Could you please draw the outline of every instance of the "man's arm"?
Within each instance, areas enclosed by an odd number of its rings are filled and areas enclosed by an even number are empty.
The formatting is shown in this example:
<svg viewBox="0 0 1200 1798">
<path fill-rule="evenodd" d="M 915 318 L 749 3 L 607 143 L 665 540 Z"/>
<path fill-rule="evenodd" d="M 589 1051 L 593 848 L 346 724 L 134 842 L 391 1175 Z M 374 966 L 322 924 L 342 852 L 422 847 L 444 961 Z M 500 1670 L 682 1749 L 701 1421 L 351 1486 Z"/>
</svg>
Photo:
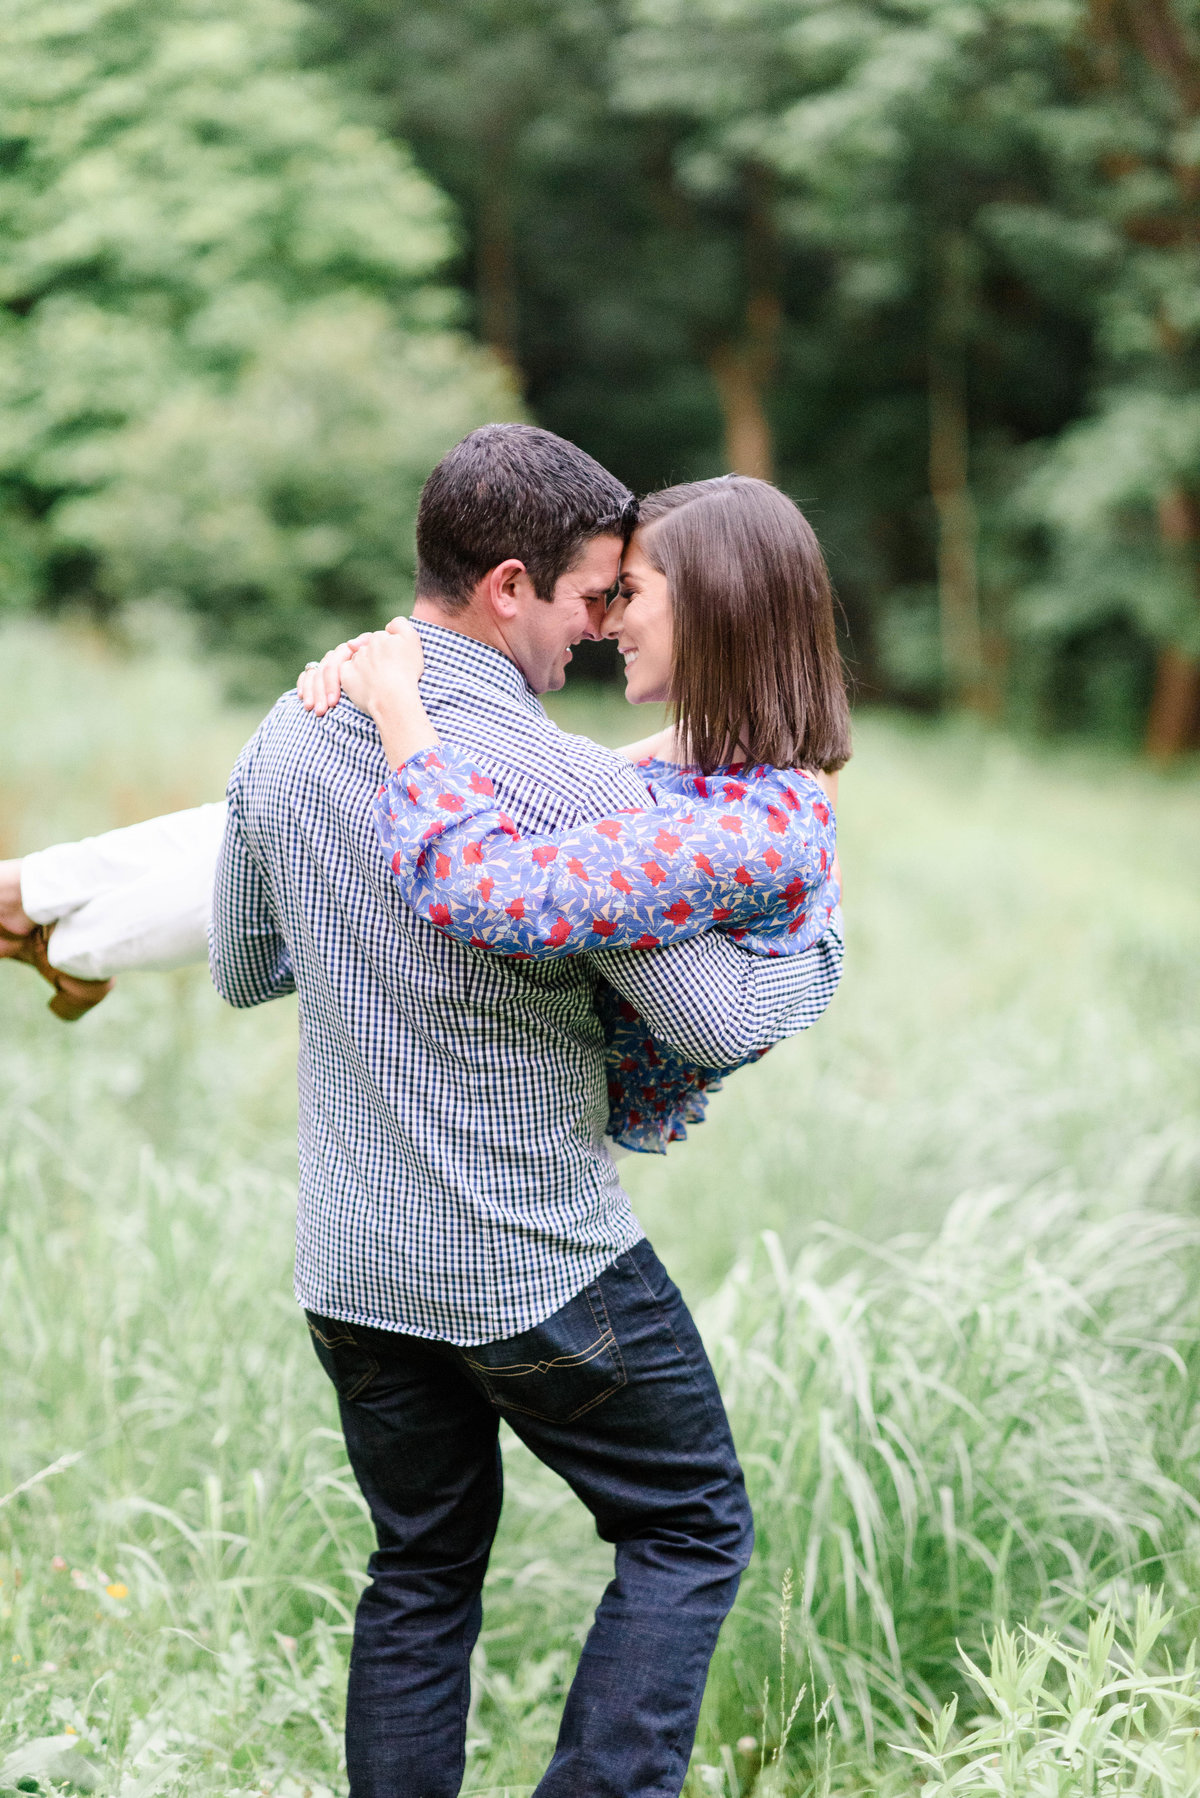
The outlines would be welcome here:
<svg viewBox="0 0 1200 1798">
<path fill-rule="evenodd" d="M 287 947 L 278 927 L 263 877 L 246 844 L 240 816 L 242 765 L 240 760 L 229 783 L 227 820 L 215 876 L 209 954 L 211 978 L 221 997 L 234 1007 L 247 1008 L 293 992 L 295 985 Z"/>
<path fill-rule="evenodd" d="M 802 955 L 766 957 L 751 952 L 717 931 L 660 950 L 611 952 L 595 958 L 593 964 L 622 996 L 635 1005 L 653 1032 L 700 1067 L 727 1068 L 816 1022 L 829 1004 L 841 978 L 844 951 L 840 910 L 823 937 Z"/>
<path fill-rule="evenodd" d="M 731 1068 L 775 1043 L 811 1027 L 825 1011 L 840 982 L 843 960 L 842 914 L 839 908 L 821 939 L 803 954 L 763 957 L 718 930 L 652 951 L 613 951 L 594 957 L 593 965 L 621 995 L 635 1005 L 652 1032 L 701 1068 Z M 627 805 L 645 805 L 645 789 L 631 764 L 612 752 L 595 751 L 580 770 L 581 804 L 573 823 L 582 824 Z"/>
</svg>

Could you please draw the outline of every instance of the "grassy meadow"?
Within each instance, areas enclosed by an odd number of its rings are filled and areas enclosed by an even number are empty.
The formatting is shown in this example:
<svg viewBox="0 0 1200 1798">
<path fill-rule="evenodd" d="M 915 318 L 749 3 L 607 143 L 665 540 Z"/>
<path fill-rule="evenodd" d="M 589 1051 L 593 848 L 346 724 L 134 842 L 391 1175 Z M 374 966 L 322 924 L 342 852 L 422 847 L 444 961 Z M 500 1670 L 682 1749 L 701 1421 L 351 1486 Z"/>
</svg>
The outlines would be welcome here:
<svg viewBox="0 0 1200 1798">
<path fill-rule="evenodd" d="M 756 1509 L 759 1548 L 713 1666 L 688 1794 L 707 1794 L 1191 1794 L 1200 1790 L 1200 1689 L 1189 1658 L 1200 1610 L 1200 773 L 1161 774 L 1099 751 L 1036 751 L 980 730 L 865 716 L 841 794 L 849 957 L 843 990 L 820 1027 L 731 1078 L 704 1125 L 667 1156 L 621 1163 L 645 1229 L 695 1305 L 726 1390 Z M 340 1729 L 349 1626 L 370 1539 L 341 1450 L 334 1403 L 291 1295 L 295 1018 L 291 1001 L 238 1016 L 221 1007 L 201 970 L 130 978 L 89 1018 L 64 1028 L 29 970 L 0 966 L 0 1792 L 67 1784 L 120 1797 L 341 1792 Z M 214 797 L 254 715 L 222 704 L 215 676 L 167 620 L 147 614 L 119 647 L 83 630 L 7 626 L 0 638 L 9 701 L 0 724 L 0 854 Z M 491 1566 L 472 1708 L 467 1792 L 529 1793 L 550 1753 L 561 1697 L 608 1564 L 577 1501 L 509 1438 L 506 1511 Z M 585 690 L 551 702 L 560 722 L 616 742 L 646 728 L 615 695 Z"/>
</svg>

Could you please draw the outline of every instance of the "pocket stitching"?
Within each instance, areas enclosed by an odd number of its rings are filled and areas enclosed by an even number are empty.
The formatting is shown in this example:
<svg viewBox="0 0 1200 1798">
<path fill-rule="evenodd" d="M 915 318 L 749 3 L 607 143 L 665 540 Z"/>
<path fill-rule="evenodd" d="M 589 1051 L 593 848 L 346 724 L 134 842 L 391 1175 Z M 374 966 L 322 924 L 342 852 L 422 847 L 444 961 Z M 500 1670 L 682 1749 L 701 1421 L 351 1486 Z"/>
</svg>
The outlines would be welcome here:
<svg viewBox="0 0 1200 1798">
<path fill-rule="evenodd" d="M 356 1340 L 347 1327 L 343 1324 L 339 1333 L 332 1336 L 327 1336 L 319 1329 L 310 1317 L 306 1319 L 310 1331 L 322 1344 L 330 1348 L 346 1342 L 358 1347 Z M 336 1322 L 339 1320 L 328 1320 Z"/>
<path fill-rule="evenodd" d="M 312 1322 L 311 1318 L 307 1318 L 308 1326 L 313 1336 L 332 1352 L 336 1347 L 348 1344 L 358 1350 L 366 1359 L 368 1365 L 357 1381 L 344 1389 L 335 1379 L 334 1385 L 339 1397 L 347 1402 L 354 1402 L 376 1378 L 381 1368 L 379 1363 L 344 1324 L 336 1335 L 327 1336 Z"/>
<path fill-rule="evenodd" d="M 552 1425 L 570 1424 L 612 1396 L 625 1383 L 621 1381 L 607 1390 L 598 1394 L 565 1416 L 555 1416 L 527 1405 L 522 1405 L 507 1396 L 501 1397 L 485 1385 L 485 1393 L 488 1399 L 498 1410 L 529 1416 Z"/>
<path fill-rule="evenodd" d="M 597 1340 L 586 1349 L 575 1354 L 558 1356 L 552 1360 L 498 1365 L 486 1365 L 477 1361 L 468 1355 L 464 1356 L 470 1366 L 478 1372 L 488 1377 L 513 1378 L 539 1372 L 547 1372 L 556 1368 L 585 1366 L 597 1357 L 612 1340 L 611 1331 L 605 1329 Z"/>
<path fill-rule="evenodd" d="M 550 1361 L 515 1363 L 499 1367 L 486 1366 L 464 1351 L 463 1359 L 479 1379 L 490 1402 L 497 1406 L 550 1423 L 570 1423 L 603 1402 L 627 1384 L 627 1376 L 620 1350 L 610 1325 L 599 1286 L 584 1291 L 595 1324 L 600 1333 L 593 1344 L 573 1355 L 559 1356 Z M 496 1391 L 492 1384 L 493 1379 L 510 1379 L 553 1368 L 583 1367 L 607 1349 L 612 1351 L 616 1377 L 606 1390 L 592 1397 L 564 1417 L 556 1417 L 528 1405 L 522 1405 Z M 599 1301 L 600 1316 L 595 1307 Z"/>
<path fill-rule="evenodd" d="M 362 1350 L 367 1357 L 368 1367 L 359 1380 L 340 1395 L 348 1402 L 352 1402 L 357 1399 L 374 1380 L 380 1371 L 379 1363 L 366 1351 Z"/>
</svg>

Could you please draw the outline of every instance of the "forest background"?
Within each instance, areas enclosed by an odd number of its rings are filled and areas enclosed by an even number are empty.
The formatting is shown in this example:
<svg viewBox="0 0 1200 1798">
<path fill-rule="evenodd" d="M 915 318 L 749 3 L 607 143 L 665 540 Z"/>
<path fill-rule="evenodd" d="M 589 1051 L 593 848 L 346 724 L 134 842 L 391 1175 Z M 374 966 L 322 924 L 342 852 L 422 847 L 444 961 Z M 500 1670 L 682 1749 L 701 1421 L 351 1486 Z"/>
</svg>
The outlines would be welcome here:
<svg viewBox="0 0 1200 1798">
<path fill-rule="evenodd" d="M 449 442 L 483 417 L 526 415 L 581 442 L 639 490 L 732 468 L 776 479 L 809 510 L 833 565 L 859 692 L 931 710 L 948 702 L 1039 729 L 1088 731 L 1171 755 L 1195 744 L 1200 725 L 1200 22 L 1194 0 L 327 0 L 179 0 L 155 9 L 127 0 L 0 5 L 0 605 L 118 611 L 149 597 L 189 609 L 261 694 L 346 628 L 383 621 L 411 591 L 411 517 L 422 473 Z"/>
</svg>

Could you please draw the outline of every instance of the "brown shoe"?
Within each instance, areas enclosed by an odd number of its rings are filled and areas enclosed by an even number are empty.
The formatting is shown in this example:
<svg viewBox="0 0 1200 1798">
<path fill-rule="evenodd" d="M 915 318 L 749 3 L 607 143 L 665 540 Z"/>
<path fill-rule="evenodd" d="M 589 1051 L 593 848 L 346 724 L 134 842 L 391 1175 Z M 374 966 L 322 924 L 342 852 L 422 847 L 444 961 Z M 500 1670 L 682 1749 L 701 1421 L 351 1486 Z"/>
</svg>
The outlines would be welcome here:
<svg viewBox="0 0 1200 1798">
<path fill-rule="evenodd" d="M 89 980 L 71 975 L 53 966 L 49 959 L 48 946 L 53 927 L 38 925 L 24 935 L 15 933 L 0 924 L 0 957 L 15 959 L 32 966 L 55 990 L 48 1009 L 63 1022 L 75 1022 L 102 1001 L 114 987 L 114 980 Z"/>
<path fill-rule="evenodd" d="M 0 958 L 12 959 L 32 965 L 36 965 L 37 952 L 34 940 L 38 933 L 38 926 L 32 926 L 27 932 L 16 932 L 0 923 Z"/>
</svg>

